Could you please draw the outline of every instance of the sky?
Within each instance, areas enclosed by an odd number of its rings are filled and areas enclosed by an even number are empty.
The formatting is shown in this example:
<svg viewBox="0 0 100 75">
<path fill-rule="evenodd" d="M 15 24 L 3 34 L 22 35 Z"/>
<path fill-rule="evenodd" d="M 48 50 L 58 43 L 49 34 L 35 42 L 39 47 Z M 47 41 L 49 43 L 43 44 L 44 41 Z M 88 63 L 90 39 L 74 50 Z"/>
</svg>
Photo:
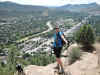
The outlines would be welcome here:
<svg viewBox="0 0 100 75">
<path fill-rule="evenodd" d="M 86 4 L 90 3 L 95 2 L 99 4 L 100 4 L 100 0 L 0 0 L 1 1 L 8 1 L 15 2 L 20 4 L 31 5 L 36 5 L 49 6 L 61 6 L 67 4 Z"/>
</svg>

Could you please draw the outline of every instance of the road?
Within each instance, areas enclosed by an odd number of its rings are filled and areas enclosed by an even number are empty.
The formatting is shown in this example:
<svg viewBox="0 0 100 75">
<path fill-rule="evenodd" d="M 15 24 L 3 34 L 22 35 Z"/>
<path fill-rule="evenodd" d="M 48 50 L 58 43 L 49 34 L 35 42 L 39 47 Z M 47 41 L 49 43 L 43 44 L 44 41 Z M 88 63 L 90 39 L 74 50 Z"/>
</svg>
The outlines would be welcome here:
<svg viewBox="0 0 100 75">
<path fill-rule="evenodd" d="M 67 35 L 71 34 L 75 32 L 85 23 L 86 23 L 87 19 L 91 17 L 91 15 L 87 16 L 89 17 L 86 17 L 79 23 L 67 31 L 63 33 L 66 35 Z"/>
<path fill-rule="evenodd" d="M 35 36 L 43 34 L 51 31 L 53 28 L 51 24 L 51 21 L 49 21 L 45 24 L 49 27 L 48 30 L 42 32 L 34 35 Z"/>
</svg>

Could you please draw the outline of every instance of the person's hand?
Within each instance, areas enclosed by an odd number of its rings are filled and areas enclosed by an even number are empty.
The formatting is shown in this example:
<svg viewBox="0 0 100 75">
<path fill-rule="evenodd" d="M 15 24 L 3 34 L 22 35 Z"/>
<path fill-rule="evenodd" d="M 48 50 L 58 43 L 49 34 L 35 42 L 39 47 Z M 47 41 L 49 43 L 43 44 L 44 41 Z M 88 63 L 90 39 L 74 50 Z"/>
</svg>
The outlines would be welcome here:
<svg viewBox="0 0 100 75">
<path fill-rule="evenodd" d="M 68 44 L 67 40 L 65 41 L 66 45 Z"/>
</svg>

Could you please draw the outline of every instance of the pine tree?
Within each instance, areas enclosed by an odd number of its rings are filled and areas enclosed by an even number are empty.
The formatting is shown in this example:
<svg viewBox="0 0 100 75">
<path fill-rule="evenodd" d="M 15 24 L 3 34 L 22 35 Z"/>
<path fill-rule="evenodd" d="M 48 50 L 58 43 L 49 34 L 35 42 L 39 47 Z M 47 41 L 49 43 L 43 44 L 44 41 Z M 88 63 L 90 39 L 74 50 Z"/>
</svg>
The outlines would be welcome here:
<svg viewBox="0 0 100 75">
<path fill-rule="evenodd" d="M 95 41 L 95 33 L 91 25 L 89 23 L 88 25 L 84 25 L 80 28 L 81 29 L 76 32 L 75 39 L 77 43 L 83 45 L 84 47 L 88 47 L 92 46 L 92 45 Z"/>
</svg>

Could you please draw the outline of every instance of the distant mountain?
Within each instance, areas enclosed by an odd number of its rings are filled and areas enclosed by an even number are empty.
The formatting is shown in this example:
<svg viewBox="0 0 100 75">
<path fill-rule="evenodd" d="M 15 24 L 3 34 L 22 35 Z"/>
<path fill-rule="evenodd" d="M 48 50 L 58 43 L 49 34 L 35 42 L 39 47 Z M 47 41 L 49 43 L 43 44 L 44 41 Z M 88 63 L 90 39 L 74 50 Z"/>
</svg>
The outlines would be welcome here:
<svg viewBox="0 0 100 75">
<path fill-rule="evenodd" d="M 100 5 L 96 3 L 92 3 L 88 4 L 82 4 L 70 5 L 72 4 L 65 5 L 59 8 L 62 10 L 68 10 L 74 12 L 83 12 L 93 14 L 100 14 Z"/>
<path fill-rule="evenodd" d="M 11 2 L 7 1 L 8 2 L 0 2 L 0 16 L 3 16 L 1 15 L 6 16 L 14 16 L 18 15 L 16 16 L 21 15 L 31 14 L 37 16 L 41 15 L 39 16 L 44 15 L 45 15 L 49 16 L 47 15 L 52 16 L 58 15 L 56 16 L 60 15 L 64 15 L 65 13 L 65 16 L 67 12 L 67 14 L 71 14 L 73 13 L 68 10 L 61 10 L 56 7 L 46 7 L 42 6 L 28 5 L 23 5 Z"/>
<path fill-rule="evenodd" d="M 7 1 L 8 2 L 0 2 L 0 8 L 6 8 L 7 9 L 8 8 L 13 10 L 24 11 L 28 11 L 26 10 L 30 11 L 37 10 L 42 10 L 48 7 L 41 6 L 37 6 L 27 5 L 23 5 L 11 2 Z"/>
<path fill-rule="evenodd" d="M 0 15 L 6 15 L 4 16 L 9 15 L 21 15 L 30 14 L 30 13 L 35 15 L 39 15 L 43 13 L 45 13 L 43 14 L 47 13 L 55 15 L 54 14 L 56 15 L 57 12 L 59 16 L 59 14 L 64 14 L 62 13 L 66 14 L 66 12 L 69 13 L 77 12 L 80 13 L 80 12 L 85 13 L 96 14 L 100 14 L 100 5 L 96 4 L 98 3 L 83 4 L 77 4 L 73 5 L 69 4 L 59 7 L 51 7 L 37 6 L 27 5 L 23 5 L 11 2 L 7 2 L 9 1 L 5 2 L 0 2 Z"/>
<path fill-rule="evenodd" d="M 34 13 L 41 12 L 47 9 L 47 7 L 39 6 L 26 5 L 22 5 L 15 3 L 7 1 L 8 2 L 0 2 L 0 15 L 9 15 L 7 14 L 12 15 L 21 14 L 30 13 Z"/>
</svg>

